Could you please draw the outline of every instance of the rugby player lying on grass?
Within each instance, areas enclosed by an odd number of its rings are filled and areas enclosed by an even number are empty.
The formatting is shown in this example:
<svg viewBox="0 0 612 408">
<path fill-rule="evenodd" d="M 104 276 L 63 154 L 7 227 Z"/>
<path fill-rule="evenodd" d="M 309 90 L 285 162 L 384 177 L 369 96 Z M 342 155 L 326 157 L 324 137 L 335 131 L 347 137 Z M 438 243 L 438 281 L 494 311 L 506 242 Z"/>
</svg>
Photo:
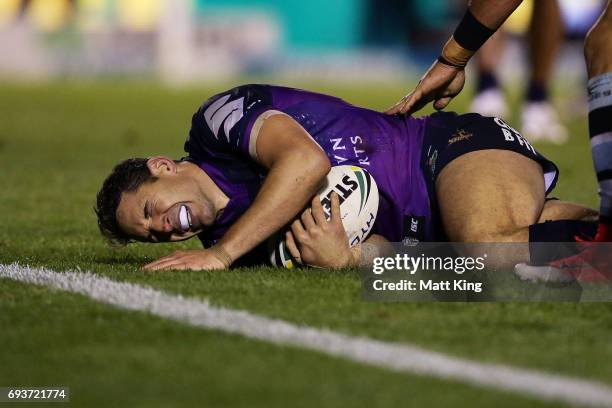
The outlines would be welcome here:
<svg viewBox="0 0 612 408">
<path fill-rule="evenodd" d="M 96 213 L 101 232 L 114 243 L 181 241 L 197 235 L 205 246 L 203 250 L 179 251 L 146 265 L 146 269 L 222 269 L 234 264 L 262 263 L 266 258 L 264 242 L 269 236 L 291 223 L 287 236 L 289 249 L 299 262 L 322 267 L 343 267 L 359 264 L 362 247 L 403 240 L 481 242 L 517 242 L 571 240 L 583 224 L 554 220 L 580 220 L 596 217 L 596 212 L 578 205 L 545 199 L 557 181 L 558 171 L 554 164 L 542 156 L 515 130 L 500 119 L 471 114 L 439 113 L 420 118 L 387 115 L 352 105 L 338 98 L 289 88 L 246 84 L 208 99 L 193 116 L 192 127 L 185 145 L 188 156 L 177 162 L 165 157 L 126 160 L 115 167 L 97 195 Z M 327 222 L 317 199 L 312 201 L 312 212 L 307 208 L 331 165 L 355 165 L 367 169 L 377 182 L 380 195 L 378 215 L 372 234 L 363 245 L 350 249 L 341 223 L 337 216 L 338 200 L 334 197 L 332 218 Z M 517 262 L 529 260 L 529 253 L 516 254 Z M 565 234 L 559 235 L 559 225 Z"/>
</svg>

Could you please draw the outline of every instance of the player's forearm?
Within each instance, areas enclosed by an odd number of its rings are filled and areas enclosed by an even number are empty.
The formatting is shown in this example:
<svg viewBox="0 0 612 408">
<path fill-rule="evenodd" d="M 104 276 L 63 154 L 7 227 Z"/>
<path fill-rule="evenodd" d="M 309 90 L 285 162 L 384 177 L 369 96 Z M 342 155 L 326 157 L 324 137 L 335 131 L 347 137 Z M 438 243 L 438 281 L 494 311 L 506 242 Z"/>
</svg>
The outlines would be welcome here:
<svg viewBox="0 0 612 408">
<path fill-rule="evenodd" d="M 298 150 L 287 154 L 270 168 L 269 172 L 255 200 L 249 209 L 231 227 L 220 241 L 218 245 L 229 254 L 234 261 L 255 247 L 265 239 L 284 226 L 302 210 L 316 192 L 321 182 L 330 169 L 330 163 L 324 153 L 309 156 L 305 161 L 304 153 Z"/>
<path fill-rule="evenodd" d="M 460 66 L 465 66 L 469 60 L 478 50 L 491 34 L 497 30 L 522 2 L 522 0 L 472 0 L 469 7 L 469 11 L 464 17 L 458 26 L 454 34 L 446 43 L 441 54 L 444 59 L 452 64 Z"/>
<path fill-rule="evenodd" d="M 382 235 L 373 234 L 359 245 L 355 247 L 351 248 L 352 258 L 351 264 L 348 266 L 358 267 L 371 265 L 376 257 L 389 256 L 393 253 L 393 249 L 389 242 Z"/>
<path fill-rule="evenodd" d="M 522 2 L 524 0 L 471 0 L 470 2 L 469 9 L 476 19 L 489 28 L 493 30 L 497 30 Z"/>
</svg>

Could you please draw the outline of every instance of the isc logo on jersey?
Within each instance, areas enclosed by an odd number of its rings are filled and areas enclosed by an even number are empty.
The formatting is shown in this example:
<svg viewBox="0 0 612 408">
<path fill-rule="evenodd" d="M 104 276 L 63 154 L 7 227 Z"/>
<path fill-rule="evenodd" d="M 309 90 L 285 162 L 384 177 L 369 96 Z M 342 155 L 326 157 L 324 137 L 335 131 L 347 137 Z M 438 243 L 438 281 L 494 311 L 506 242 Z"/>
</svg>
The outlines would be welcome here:
<svg viewBox="0 0 612 408">
<path fill-rule="evenodd" d="M 360 243 L 370 232 L 376 219 L 379 201 L 378 189 L 376 183 L 372 177 L 366 170 L 356 166 L 343 165 L 333 167 L 326 177 L 324 184 L 318 193 L 327 218 L 331 217 L 331 192 L 336 192 L 340 199 L 340 213 L 343 225 L 347 234 L 347 239 L 351 247 Z M 268 241 L 268 247 L 269 259 L 273 265 L 292 268 L 296 265 L 285 245 L 284 235 L 281 231 L 271 237 Z"/>
</svg>

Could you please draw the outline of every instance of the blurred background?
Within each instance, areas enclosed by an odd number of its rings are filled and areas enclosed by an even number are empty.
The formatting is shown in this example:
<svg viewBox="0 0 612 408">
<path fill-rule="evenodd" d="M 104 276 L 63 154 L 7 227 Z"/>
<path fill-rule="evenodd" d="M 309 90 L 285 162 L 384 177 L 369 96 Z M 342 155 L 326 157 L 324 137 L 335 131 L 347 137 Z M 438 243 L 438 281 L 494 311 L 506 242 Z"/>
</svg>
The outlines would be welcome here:
<svg viewBox="0 0 612 408">
<path fill-rule="evenodd" d="M 426 2 L 413 0 L 143 0 L 0 0 L 0 78 L 51 79 L 71 77 L 146 76 L 174 84 L 240 76 L 304 77 L 327 78 L 334 80 L 390 80 L 419 74 L 437 53 L 465 9 L 466 0 L 431 0 Z M 560 0 L 567 41 L 564 45 L 556 72 L 582 81 L 583 71 L 581 39 L 602 8 L 602 0 Z M 520 77 L 523 67 L 524 54 L 522 38 L 529 25 L 532 2 L 527 0 L 503 28 L 511 34 L 498 63 L 503 75 Z"/>
</svg>

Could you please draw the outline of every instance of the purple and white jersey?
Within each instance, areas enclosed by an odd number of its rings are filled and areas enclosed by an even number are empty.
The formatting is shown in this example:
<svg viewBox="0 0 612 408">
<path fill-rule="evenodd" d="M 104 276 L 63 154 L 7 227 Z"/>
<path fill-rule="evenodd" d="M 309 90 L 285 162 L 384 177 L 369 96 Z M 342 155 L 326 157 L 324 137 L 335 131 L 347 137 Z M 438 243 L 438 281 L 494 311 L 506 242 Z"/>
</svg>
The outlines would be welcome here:
<svg viewBox="0 0 612 408">
<path fill-rule="evenodd" d="M 209 175 L 230 200 L 218 222 L 200 237 L 206 247 L 216 242 L 253 202 L 266 175 L 266 170 L 255 161 L 255 141 L 260 121 L 256 122 L 261 115 L 277 111 L 289 115 L 307 131 L 328 155 L 332 165 L 354 165 L 367 169 L 375 179 L 379 189 L 380 201 L 377 219 L 373 231 L 391 241 L 401 241 L 408 236 L 413 236 L 417 227 L 422 240 L 434 240 L 427 187 L 420 164 L 426 119 L 392 116 L 352 105 L 338 98 L 291 88 L 265 85 L 244 85 L 214 96 L 205 102 L 193 116 L 191 130 L 184 149 L 189 155 L 186 159 L 196 164 Z"/>
</svg>

